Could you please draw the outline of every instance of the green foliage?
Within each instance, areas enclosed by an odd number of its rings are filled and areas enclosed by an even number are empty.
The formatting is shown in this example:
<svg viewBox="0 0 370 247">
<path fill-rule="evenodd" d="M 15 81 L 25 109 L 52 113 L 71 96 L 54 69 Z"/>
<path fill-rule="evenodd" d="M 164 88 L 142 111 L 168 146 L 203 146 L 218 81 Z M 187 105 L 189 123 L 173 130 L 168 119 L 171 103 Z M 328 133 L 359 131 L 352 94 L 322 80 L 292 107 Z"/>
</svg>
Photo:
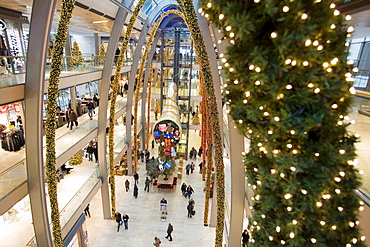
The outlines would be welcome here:
<svg viewBox="0 0 370 247">
<path fill-rule="evenodd" d="M 345 44 L 348 33 L 343 16 L 339 15 L 328 0 L 314 1 L 299 0 L 291 1 L 272 0 L 224 1 L 208 1 L 202 0 L 202 15 L 209 14 L 209 20 L 222 30 L 225 38 L 224 42 L 231 42 L 224 57 L 228 63 L 225 67 L 225 73 L 228 79 L 224 93 L 230 108 L 230 114 L 234 119 L 240 132 L 250 139 L 250 149 L 244 160 L 249 182 L 255 191 L 253 210 L 253 216 L 251 220 L 252 246 L 311 246 L 314 242 L 319 246 L 364 246 L 364 242 L 360 240 L 357 216 L 361 203 L 353 191 L 360 185 L 356 168 L 352 166 L 355 155 L 354 144 L 357 138 L 345 130 L 350 123 L 346 118 L 351 101 L 350 87 L 352 87 L 351 66 L 347 64 L 346 57 L 348 51 Z"/>
<path fill-rule="evenodd" d="M 73 166 L 77 165 L 82 164 L 82 157 L 80 153 L 81 152 L 77 152 L 76 154 L 69 159 L 69 165 L 73 165 Z"/>
<path fill-rule="evenodd" d="M 75 40 L 73 43 L 72 54 L 69 63 L 70 66 L 77 66 L 81 65 L 84 61 L 83 57 L 78 44 Z"/>
</svg>

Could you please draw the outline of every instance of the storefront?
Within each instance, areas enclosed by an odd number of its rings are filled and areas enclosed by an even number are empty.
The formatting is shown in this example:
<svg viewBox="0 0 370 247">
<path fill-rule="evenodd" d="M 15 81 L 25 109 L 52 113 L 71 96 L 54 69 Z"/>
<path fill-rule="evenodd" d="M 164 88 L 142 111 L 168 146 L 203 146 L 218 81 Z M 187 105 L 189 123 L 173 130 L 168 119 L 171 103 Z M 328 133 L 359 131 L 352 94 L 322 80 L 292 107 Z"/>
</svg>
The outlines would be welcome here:
<svg viewBox="0 0 370 247">
<path fill-rule="evenodd" d="M 6 74 L 23 73 L 25 72 L 26 54 L 28 43 L 29 26 L 27 17 L 22 16 L 22 13 L 16 11 L 0 8 L 0 74 Z"/>
</svg>

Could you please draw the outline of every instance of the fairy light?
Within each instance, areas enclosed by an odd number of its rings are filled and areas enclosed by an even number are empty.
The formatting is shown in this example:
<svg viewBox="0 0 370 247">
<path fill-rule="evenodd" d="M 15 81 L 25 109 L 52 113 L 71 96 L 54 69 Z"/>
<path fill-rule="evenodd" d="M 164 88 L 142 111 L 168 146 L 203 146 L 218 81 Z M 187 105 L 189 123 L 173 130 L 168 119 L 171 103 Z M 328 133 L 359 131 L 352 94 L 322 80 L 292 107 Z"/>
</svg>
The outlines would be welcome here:
<svg viewBox="0 0 370 247">
<path fill-rule="evenodd" d="M 332 197 L 331 196 L 330 194 L 324 194 L 326 195 L 322 195 L 322 198 L 326 200 L 328 200 Z"/>
<path fill-rule="evenodd" d="M 278 232 L 279 233 L 281 229 L 280 226 L 276 226 L 276 232 Z"/>
<path fill-rule="evenodd" d="M 350 65 L 354 64 L 354 60 L 352 59 L 351 59 L 347 61 L 347 64 Z"/>
<path fill-rule="evenodd" d="M 266 218 L 266 215 L 262 214 L 261 216 L 262 218 Z"/>
<path fill-rule="evenodd" d="M 286 59 L 285 62 L 286 65 L 290 64 L 292 60 L 290 59 Z"/>
<path fill-rule="evenodd" d="M 211 8 L 212 7 L 212 3 L 210 2 L 208 2 L 207 5 L 208 8 Z"/>
<path fill-rule="evenodd" d="M 321 155 L 319 153 L 315 153 L 315 156 L 318 157 Z"/>
<path fill-rule="evenodd" d="M 355 225 L 355 223 L 353 222 L 349 222 L 349 225 L 352 229 Z"/>
<path fill-rule="evenodd" d="M 255 66 L 254 65 L 250 65 L 249 68 L 249 70 L 253 70 Z"/>
<path fill-rule="evenodd" d="M 209 14 L 205 14 L 205 18 L 207 18 L 208 20 Z"/>
<path fill-rule="evenodd" d="M 336 230 L 337 228 L 336 224 L 335 226 L 334 224 L 331 228 L 333 229 L 331 230 Z"/>
<path fill-rule="evenodd" d="M 328 68 L 327 71 L 327 72 L 331 73 L 332 72 L 332 68 Z"/>
<path fill-rule="evenodd" d="M 226 58 L 222 58 L 221 60 L 224 64 L 225 62 L 226 64 L 227 60 Z"/>
<path fill-rule="evenodd" d="M 297 65 L 297 61 L 295 60 L 293 60 L 291 64 L 292 66 L 296 66 Z"/>
<path fill-rule="evenodd" d="M 294 154 L 297 154 L 299 152 L 296 150 L 292 150 L 293 155 Z"/>
<path fill-rule="evenodd" d="M 285 245 L 286 242 L 283 240 L 281 240 L 281 244 L 284 245 Z"/>
<path fill-rule="evenodd" d="M 260 85 L 261 83 L 261 82 L 257 80 L 255 83 L 255 85 Z"/>
<path fill-rule="evenodd" d="M 293 220 L 292 223 L 293 225 L 297 225 L 298 221 L 297 220 Z"/>
<path fill-rule="evenodd" d="M 292 211 L 292 207 L 287 207 L 287 211 L 291 212 Z"/>
<path fill-rule="evenodd" d="M 335 192 L 338 194 L 342 193 L 341 192 L 341 190 L 339 189 L 335 189 Z"/>
<path fill-rule="evenodd" d="M 317 48 L 317 50 L 320 50 L 318 51 L 323 50 L 323 46 L 321 45 L 320 44 Z"/>
<path fill-rule="evenodd" d="M 301 193 L 305 195 L 309 192 L 308 191 L 303 189 L 301 189 Z"/>
<path fill-rule="evenodd" d="M 264 116 L 269 116 L 269 112 L 264 112 Z"/>
<path fill-rule="evenodd" d="M 359 72 L 359 71 L 358 67 L 355 67 L 351 70 L 356 73 Z"/>
<path fill-rule="evenodd" d="M 262 184 L 261 181 L 257 180 L 257 184 L 260 185 Z"/>
<path fill-rule="evenodd" d="M 337 207 L 338 211 L 342 212 L 344 210 L 343 207 L 338 207 L 338 209 Z"/>
<path fill-rule="evenodd" d="M 278 122 L 279 120 L 280 122 L 280 118 L 276 116 L 275 118 L 274 116 L 274 120 Z"/>
<path fill-rule="evenodd" d="M 230 68 L 229 71 L 232 72 L 234 71 L 234 68 Z"/>
<path fill-rule="evenodd" d="M 234 40 L 230 40 L 231 45 L 232 44 L 235 44 L 235 41 Z"/>
<path fill-rule="evenodd" d="M 286 86 L 286 90 L 287 89 L 289 90 L 293 88 L 293 86 L 289 84 Z"/>
<path fill-rule="evenodd" d="M 289 148 L 292 148 L 293 147 L 292 144 L 287 144 L 288 149 Z"/>
<path fill-rule="evenodd" d="M 198 13 L 202 13 L 203 11 L 202 7 L 201 9 L 200 7 L 198 10 Z"/>
<path fill-rule="evenodd" d="M 291 165 L 290 170 L 294 172 L 295 170 L 296 172 L 296 169 L 293 165 L 292 167 Z"/>
<path fill-rule="evenodd" d="M 314 84 L 313 83 L 309 83 L 307 86 L 310 88 L 314 87 Z"/>
<path fill-rule="evenodd" d="M 248 101 L 249 100 L 245 99 L 243 101 L 244 104 L 248 103 Z"/>
<path fill-rule="evenodd" d="M 341 182 L 341 178 L 337 177 L 336 178 L 335 176 L 334 181 L 339 182 Z"/>
<path fill-rule="evenodd" d="M 337 6 L 333 3 L 331 3 L 330 6 L 331 9 L 335 8 Z"/>
<path fill-rule="evenodd" d="M 218 40 L 217 43 L 220 44 L 221 44 L 222 40 Z"/>
<path fill-rule="evenodd" d="M 235 81 L 232 83 L 237 84 L 240 82 L 238 80 L 233 80 Z"/>
<path fill-rule="evenodd" d="M 285 177 L 285 174 L 284 173 L 280 173 L 280 177 L 283 178 Z"/>
<path fill-rule="evenodd" d="M 347 32 L 351 33 L 352 32 L 354 31 L 354 27 L 353 26 L 349 26 L 347 30 Z"/>
<path fill-rule="evenodd" d="M 340 11 L 339 10 L 335 10 L 333 14 L 336 16 L 340 15 Z"/>
<path fill-rule="evenodd" d="M 325 221 L 320 221 L 320 223 L 323 227 L 326 223 Z"/>
<path fill-rule="evenodd" d="M 258 172 L 258 168 L 254 168 L 254 171 L 257 172 Z"/>
<path fill-rule="evenodd" d="M 314 93 L 319 93 L 320 91 L 319 87 L 318 89 L 317 87 L 314 91 Z"/>
<path fill-rule="evenodd" d="M 333 104 L 331 107 L 334 109 L 337 109 L 338 107 L 338 105 L 337 104 Z"/>
<path fill-rule="evenodd" d="M 225 63 L 224 65 L 225 67 L 229 67 L 229 63 Z"/>
<path fill-rule="evenodd" d="M 283 8 L 283 12 L 288 12 L 289 11 L 289 7 L 288 6 L 284 6 Z"/>
<path fill-rule="evenodd" d="M 269 240 L 272 241 L 275 239 L 271 236 L 269 236 Z"/>
<path fill-rule="evenodd" d="M 301 19 L 305 20 L 306 18 L 307 20 L 308 16 L 305 12 L 303 15 L 302 13 Z"/>
<path fill-rule="evenodd" d="M 254 0 L 255 3 L 259 3 L 261 1 L 259 0 Z"/>
<path fill-rule="evenodd" d="M 278 154 L 279 152 L 279 150 L 273 150 L 274 155 L 275 154 Z"/>
<path fill-rule="evenodd" d="M 316 39 L 313 43 L 314 46 L 318 46 L 319 44 L 319 43 Z"/>
<path fill-rule="evenodd" d="M 295 130 L 291 130 L 290 133 L 290 134 L 294 135 L 296 133 Z"/>
<path fill-rule="evenodd" d="M 220 19 L 218 20 L 222 20 L 224 18 L 224 14 L 220 14 L 218 18 Z"/>
<path fill-rule="evenodd" d="M 363 241 L 367 238 L 365 236 L 361 236 L 360 240 L 361 238 L 361 241 Z"/>
<path fill-rule="evenodd" d="M 259 73 L 260 71 L 261 73 L 261 68 L 260 67 L 256 67 L 255 70 L 255 71 Z"/>
<path fill-rule="evenodd" d="M 339 171 L 340 176 L 344 177 L 346 175 L 345 172 L 341 171 L 340 173 Z"/>
<path fill-rule="evenodd" d="M 231 32 L 229 35 L 230 38 L 233 38 L 235 35 L 235 33 Z"/>
<path fill-rule="evenodd" d="M 275 174 L 276 172 L 276 170 L 274 169 L 272 169 L 270 170 L 271 174 Z"/>
<path fill-rule="evenodd" d="M 340 60 L 336 57 L 333 59 L 332 59 L 331 63 L 332 65 L 336 65 L 339 61 Z"/>
<path fill-rule="evenodd" d="M 292 198 L 292 195 L 289 193 L 288 193 L 284 195 L 284 197 L 287 201 L 288 200 Z"/>
<path fill-rule="evenodd" d="M 364 209 L 364 206 L 360 206 L 359 209 L 361 211 L 365 210 Z"/>
<path fill-rule="evenodd" d="M 309 62 L 308 61 L 304 61 L 303 64 L 303 66 L 308 66 L 309 64 Z"/>
<path fill-rule="evenodd" d="M 231 31 L 232 27 L 231 29 L 231 26 L 228 26 L 224 29 L 227 31 Z"/>
<path fill-rule="evenodd" d="M 291 231 L 289 235 L 290 237 L 291 238 L 293 239 L 295 236 L 296 235 L 292 232 Z"/>
<path fill-rule="evenodd" d="M 342 149 L 340 150 L 339 151 L 340 154 L 345 154 L 345 150 Z"/>
<path fill-rule="evenodd" d="M 311 242 L 315 244 L 317 241 L 315 238 L 311 238 Z"/>
<path fill-rule="evenodd" d="M 310 39 L 309 39 L 305 41 L 305 46 L 310 46 L 312 42 Z"/>
<path fill-rule="evenodd" d="M 329 63 L 328 62 L 324 62 L 323 65 L 324 69 L 325 68 L 329 67 Z"/>
<path fill-rule="evenodd" d="M 272 32 L 271 35 L 272 38 L 276 38 L 277 37 L 277 33 L 276 32 Z"/>
<path fill-rule="evenodd" d="M 330 27 L 331 29 L 335 29 L 336 27 L 336 25 L 335 24 L 331 24 Z"/>
<path fill-rule="evenodd" d="M 316 202 L 316 206 L 319 207 L 323 206 L 322 205 L 322 203 L 320 202 Z"/>
<path fill-rule="evenodd" d="M 338 125 L 342 125 L 344 123 L 342 121 L 338 121 L 337 123 Z"/>
<path fill-rule="evenodd" d="M 273 132 L 274 131 L 270 130 L 268 132 L 269 135 L 273 134 Z"/>
</svg>

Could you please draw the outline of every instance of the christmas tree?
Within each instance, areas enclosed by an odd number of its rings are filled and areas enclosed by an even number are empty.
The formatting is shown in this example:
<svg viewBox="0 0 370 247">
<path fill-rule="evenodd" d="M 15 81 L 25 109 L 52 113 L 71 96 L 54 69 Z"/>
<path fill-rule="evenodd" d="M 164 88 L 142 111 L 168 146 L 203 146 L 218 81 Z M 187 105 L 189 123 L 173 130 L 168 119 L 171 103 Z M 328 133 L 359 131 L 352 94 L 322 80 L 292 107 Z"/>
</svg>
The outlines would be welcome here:
<svg viewBox="0 0 370 247">
<path fill-rule="evenodd" d="M 357 216 L 359 210 L 363 210 L 363 203 L 353 192 L 360 184 L 357 170 L 353 167 L 356 163 L 354 144 L 358 137 L 350 133 L 346 129 L 349 124 L 348 109 L 351 102 L 352 83 L 351 66 L 346 60 L 348 50 L 346 40 L 354 29 L 345 25 L 344 18 L 329 0 L 292 0 L 288 1 L 274 0 L 252 0 L 206 1 L 202 0 L 199 12 L 220 29 L 224 35 L 223 42 L 229 42 L 226 54 L 220 54 L 228 80 L 224 92 L 231 115 L 234 119 L 240 132 L 250 140 L 250 149 L 244 158 L 249 184 L 254 190 L 251 225 L 252 234 L 252 246 L 352 246 L 364 246 L 364 237 L 360 237 Z"/>
<path fill-rule="evenodd" d="M 106 53 L 105 47 L 104 44 L 101 44 L 99 51 L 98 64 L 104 64 Z"/>
<path fill-rule="evenodd" d="M 82 163 L 82 158 L 80 152 L 77 153 L 69 159 L 69 165 L 74 165 L 72 166 L 78 165 Z"/>
<path fill-rule="evenodd" d="M 73 43 L 72 54 L 69 63 L 70 66 L 77 66 L 81 65 L 84 61 L 83 57 L 78 44 L 75 40 Z"/>
<path fill-rule="evenodd" d="M 199 113 L 197 109 L 193 118 L 192 123 L 194 125 L 199 125 L 200 124 Z"/>
</svg>

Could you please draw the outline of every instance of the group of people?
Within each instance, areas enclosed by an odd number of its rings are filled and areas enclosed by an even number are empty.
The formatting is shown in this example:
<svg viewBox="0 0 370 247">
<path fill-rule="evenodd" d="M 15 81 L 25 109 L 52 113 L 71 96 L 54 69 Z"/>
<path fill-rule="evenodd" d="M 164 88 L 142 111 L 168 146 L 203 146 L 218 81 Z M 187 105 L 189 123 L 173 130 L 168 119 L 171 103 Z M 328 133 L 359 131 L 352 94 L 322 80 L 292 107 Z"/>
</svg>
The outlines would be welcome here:
<svg viewBox="0 0 370 247">
<path fill-rule="evenodd" d="M 190 200 L 192 193 L 193 195 L 194 191 L 192 187 L 190 186 L 192 185 L 188 185 L 188 187 L 184 182 L 181 186 L 182 195 L 186 198 L 188 197 Z"/>
<path fill-rule="evenodd" d="M 196 160 L 198 154 L 199 157 L 200 156 L 202 155 L 202 147 L 199 148 L 198 153 L 197 151 L 193 146 L 191 150 L 190 149 L 189 158 L 191 160 Z"/>
<path fill-rule="evenodd" d="M 150 152 L 146 149 L 145 151 L 141 151 L 139 154 L 141 161 L 142 162 L 144 162 L 144 160 L 147 164 L 150 158 Z M 144 159 L 145 157 L 145 161 Z"/>
<path fill-rule="evenodd" d="M 90 142 L 88 146 L 86 147 L 86 151 L 88 158 L 89 161 L 93 161 L 93 155 L 95 158 L 95 162 L 98 163 L 98 144 L 97 142 L 93 143 L 95 142 Z"/>
<path fill-rule="evenodd" d="M 127 229 L 128 231 L 128 224 L 129 216 L 126 214 L 125 213 L 122 217 L 121 213 L 117 212 L 115 214 L 115 221 L 116 221 L 118 225 L 117 226 L 117 232 L 119 232 L 120 227 L 123 223 L 126 231 Z"/>
</svg>

